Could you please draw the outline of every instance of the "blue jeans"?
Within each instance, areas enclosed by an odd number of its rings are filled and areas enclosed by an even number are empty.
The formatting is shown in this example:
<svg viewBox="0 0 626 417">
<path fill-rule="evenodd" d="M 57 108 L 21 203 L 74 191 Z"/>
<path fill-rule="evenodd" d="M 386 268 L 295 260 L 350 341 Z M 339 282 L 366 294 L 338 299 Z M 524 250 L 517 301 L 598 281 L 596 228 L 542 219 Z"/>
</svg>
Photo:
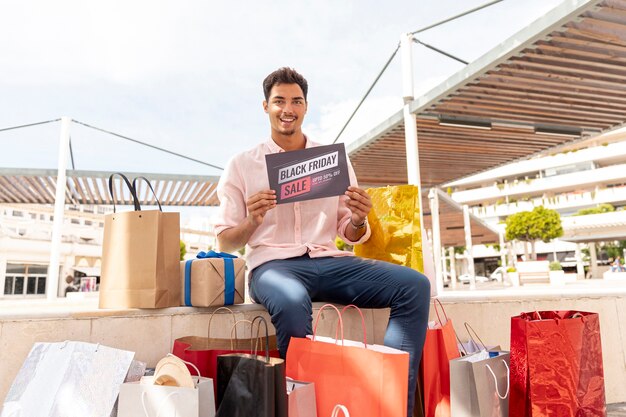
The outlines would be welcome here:
<svg viewBox="0 0 626 417">
<path fill-rule="evenodd" d="M 365 259 L 354 256 L 314 258 L 304 255 L 299 257 L 267 262 L 251 271 L 250 290 L 252 298 L 263 305 L 268 311 L 276 328 L 278 348 L 282 357 L 286 356 L 287 348 L 291 337 L 304 337 L 312 332 L 312 301 L 321 301 L 343 304 L 353 304 L 363 308 L 391 308 L 390 317 L 383 344 L 409 353 L 408 416 L 411 417 L 415 399 L 416 380 L 427 327 L 430 298 L 430 283 L 426 277 L 413 269 L 380 261 Z"/>
</svg>

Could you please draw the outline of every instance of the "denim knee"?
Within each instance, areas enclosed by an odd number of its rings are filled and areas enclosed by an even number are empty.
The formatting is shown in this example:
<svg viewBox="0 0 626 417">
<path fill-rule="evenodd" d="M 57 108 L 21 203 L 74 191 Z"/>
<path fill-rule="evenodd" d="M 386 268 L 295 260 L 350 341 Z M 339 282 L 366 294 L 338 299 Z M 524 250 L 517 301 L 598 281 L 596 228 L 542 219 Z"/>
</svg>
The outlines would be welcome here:
<svg viewBox="0 0 626 417">
<path fill-rule="evenodd" d="M 406 267 L 405 274 L 403 274 L 402 287 L 402 291 L 405 295 L 407 299 L 415 300 L 418 305 L 425 302 L 428 303 L 430 298 L 430 293 L 431 285 L 429 280 L 426 276 L 419 272 Z"/>
</svg>

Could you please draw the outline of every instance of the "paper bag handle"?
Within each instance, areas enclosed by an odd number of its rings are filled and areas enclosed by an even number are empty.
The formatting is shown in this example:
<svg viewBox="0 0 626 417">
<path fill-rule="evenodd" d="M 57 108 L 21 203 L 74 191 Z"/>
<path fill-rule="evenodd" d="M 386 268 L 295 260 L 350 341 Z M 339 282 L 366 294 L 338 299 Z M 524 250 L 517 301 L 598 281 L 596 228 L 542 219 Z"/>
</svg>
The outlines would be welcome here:
<svg viewBox="0 0 626 417">
<path fill-rule="evenodd" d="M 169 398 L 175 395 L 179 395 L 179 391 L 172 391 L 160 401 L 157 413 L 155 417 L 159 417 L 164 407 L 163 406 Z M 143 410 L 145 415 L 145 417 L 150 417 L 146 404 L 145 399 L 147 395 L 147 392 L 143 390 L 141 398 Z M 178 416 L 177 415 L 177 411 L 175 408 L 174 413 L 174 417 Z"/>
<path fill-rule="evenodd" d="M 221 310 L 225 310 L 231 313 L 231 314 L 233 318 L 233 323 L 237 323 L 236 317 L 234 311 L 227 307 L 219 307 L 211 313 L 208 323 L 207 334 L 207 338 L 211 339 L 210 338 L 211 333 L 210 332 L 211 326 L 211 322 L 215 313 L 216 313 Z M 236 327 L 235 330 L 235 338 L 237 339 Z M 231 330 L 231 340 L 232 338 L 232 328 Z"/>
<path fill-rule="evenodd" d="M 149 180 L 143 176 L 138 176 L 140 177 L 135 177 L 132 182 L 133 189 L 134 189 L 137 199 L 137 203 L 139 206 L 139 197 L 137 194 L 137 180 L 144 180 L 147 184 L 153 195 L 156 201 L 160 211 L 162 211 L 161 203 L 160 202 Z"/>
<path fill-rule="evenodd" d="M 258 342 L 261 323 L 263 323 L 265 328 L 265 343 L 266 363 L 270 363 L 269 348 L 269 333 L 268 326 L 267 322 L 263 316 L 257 316 L 252 319 L 251 325 L 251 337 L 254 325 L 254 324 L 258 322 L 257 332 L 257 336 L 256 340 Z M 254 351 L 256 355 L 256 344 Z"/>
<path fill-rule="evenodd" d="M 444 324 L 441 320 L 437 306 L 439 306 L 441 310 L 446 321 L 444 322 L 447 323 L 449 319 L 441 302 L 438 298 L 433 298 L 433 304 L 436 315 L 440 325 L 443 329 Z M 463 356 L 467 356 L 467 352 L 463 348 L 462 342 L 460 340 L 457 333 L 453 326 L 452 326 L 455 337 L 459 346 L 459 349 L 463 355 Z"/>
<path fill-rule="evenodd" d="M 243 323 L 249 323 L 252 327 L 252 321 L 245 319 L 240 319 L 242 320 L 238 320 L 232 325 L 231 330 L 230 336 L 231 346 L 231 350 L 235 350 L 234 344 L 233 341 L 233 330 L 235 333 L 236 336 L 236 328 L 238 324 Z M 235 335 L 235 340 L 239 340 L 236 337 Z"/>
<path fill-rule="evenodd" d="M 444 308 L 440 300 L 434 297 L 433 302 L 434 309 L 438 320 L 441 327 L 450 320 L 448 318 Z M 445 319 L 445 323 L 441 320 L 439 313 L 438 306 L 439 306 L 442 312 Z"/>
<path fill-rule="evenodd" d="M 335 406 L 331 415 L 331 417 L 339 417 L 339 412 L 342 411 L 345 417 L 350 417 L 350 415 L 348 409 L 343 405 L 339 404 L 335 405 Z"/>
<path fill-rule="evenodd" d="M 472 341 L 477 345 L 476 338 L 480 343 L 486 352 L 488 350 L 486 346 L 482 340 L 480 338 L 477 333 L 471 326 L 468 322 L 464 322 L 464 325 L 469 336 Z M 476 339 L 474 339 L 475 335 Z"/>
<path fill-rule="evenodd" d="M 125 175 L 121 173 L 114 173 L 109 176 L 109 180 L 108 182 L 110 194 L 112 198 L 113 206 L 113 212 L 116 213 L 116 202 L 113 184 L 113 177 L 117 175 L 121 177 L 126 184 L 130 192 L 131 197 L 133 200 L 134 210 L 139 211 L 141 210 L 134 186 L 133 186 Z"/>
<path fill-rule="evenodd" d="M 320 309 L 317 314 L 316 319 L 313 330 L 313 336 L 312 341 L 315 341 L 319 319 L 323 310 L 327 307 L 329 307 L 333 309 L 337 312 L 339 319 L 338 318 L 339 324 L 339 326 L 341 330 L 341 337 L 342 345 L 344 345 L 344 333 L 343 322 L 342 318 L 341 313 L 334 305 L 330 304 L 324 304 Z M 336 337 L 336 341 L 338 340 Z"/>
<path fill-rule="evenodd" d="M 366 328 L 362 311 L 355 305 L 353 304 L 352 304 L 345 306 L 341 311 L 342 316 L 344 312 L 349 308 L 353 308 L 357 310 L 361 318 L 361 321 L 363 333 L 363 343 L 365 348 L 367 348 L 367 339 Z M 339 338 L 338 337 L 338 327 L 337 327 L 335 335 L 335 339 Z"/>
<path fill-rule="evenodd" d="M 499 398 L 503 400 L 507 398 L 509 394 L 510 386 L 510 370 L 508 365 L 505 360 L 502 360 L 507 370 L 507 386 L 505 394 L 503 395 L 500 394 L 498 386 L 498 382 L 494 372 L 488 364 L 485 364 L 486 367 L 492 375 L 494 379 L 495 384 L 496 392 Z"/>
</svg>

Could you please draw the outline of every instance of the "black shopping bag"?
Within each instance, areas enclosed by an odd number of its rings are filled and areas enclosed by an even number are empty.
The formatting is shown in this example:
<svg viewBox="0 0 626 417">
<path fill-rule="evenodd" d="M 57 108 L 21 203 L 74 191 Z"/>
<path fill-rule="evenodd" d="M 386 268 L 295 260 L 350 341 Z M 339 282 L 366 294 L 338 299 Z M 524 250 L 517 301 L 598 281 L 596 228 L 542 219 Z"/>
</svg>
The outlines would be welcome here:
<svg viewBox="0 0 626 417">
<path fill-rule="evenodd" d="M 288 404 L 285 377 L 285 364 L 284 359 L 269 357 L 269 337 L 267 327 L 267 323 L 263 317 L 258 316 L 253 319 L 253 323 L 257 321 L 264 323 L 266 331 L 265 344 L 265 356 L 260 356 L 255 354 L 237 353 L 217 356 L 217 401 L 218 407 L 216 417 L 287 417 Z"/>
</svg>

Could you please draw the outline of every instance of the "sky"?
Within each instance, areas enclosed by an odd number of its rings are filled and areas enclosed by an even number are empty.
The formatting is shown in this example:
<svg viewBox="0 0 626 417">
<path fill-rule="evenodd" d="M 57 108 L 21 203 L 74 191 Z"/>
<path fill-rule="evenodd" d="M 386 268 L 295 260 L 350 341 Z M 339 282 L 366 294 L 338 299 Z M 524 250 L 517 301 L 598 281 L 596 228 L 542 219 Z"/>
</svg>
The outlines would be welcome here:
<svg viewBox="0 0 626 417">
<path fill-rule="evenodd" d="M 302 129 L 313 139 L 324 144 L 332 142 L 399 42 L 400 36 L 483 4 L 488 0 L 288 1 L 283 0 L 223 2 L 192 0 L 127 0 L 89 1 L 6 0 L 0 3 L 0 129 L 25 124 L 67 117 L 222 167 L 235 154 L 269 138 L 269 122 L 262 108 L 262 79 L 281 66 L 294 67 L 309 81 L 308 112 Z M 559 4 L 561 0 L 505 0 L 490 7 L 418 35 L 419 39 L 469 62 L 476 59 Z M 75 169 L 132 172 L 207 175 L 219 175 L 222 171 L 156 151 L 73 123 L 70 130 Z M 60 122 L 0 132 L 0 167 L 57 168 Z M 347 143 L 361 136 L 402 108 L 401 57 L 397 55 L 339 141 Z M 416 44 L 412 45 L 416 98 L 461 69 L 465 65 Z"/>
</svg>

